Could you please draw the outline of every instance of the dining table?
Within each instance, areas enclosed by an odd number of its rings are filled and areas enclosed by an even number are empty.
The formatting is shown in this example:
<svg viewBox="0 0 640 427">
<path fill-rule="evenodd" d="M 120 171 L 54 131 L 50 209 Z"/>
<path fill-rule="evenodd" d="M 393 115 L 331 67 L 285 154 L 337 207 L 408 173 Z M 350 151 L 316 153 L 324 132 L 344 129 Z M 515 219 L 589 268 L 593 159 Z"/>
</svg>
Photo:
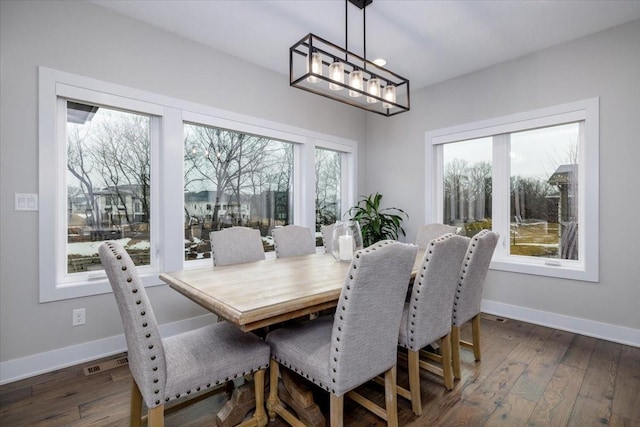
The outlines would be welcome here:
<svg viewBox="0 0 640 427">
<path fill-rule="evenodd" d="M 226 321 L 247 332 L 277 325 L 290 320 L 315 314 L 336 306 L 344 283 L 351 265 L 350 261 L 338 261 L 330 253 L 317 253 L 298 257 L 274 258 L 240 264 L 185 269 L 161 274 L 160 279 L 167 283 L 170 287 Z M 298 387 L 287 378 L 285 382 L 290 405 L 295 406 L 298 413 L 302 412 L 307 425 L 324 426 L 324 418 L 313 401 L 308 390 Z M 228 403 L 241 407 L 238 411 L 228 408 L 218 415 L 218 425 L 222 427 L 235 424 L 237 417 L 244 416 L 242 402 L 232 396 Z M 412 271 L 412 280 L 421 266 L 424 250 L 419 250 Z"/>
</svg>

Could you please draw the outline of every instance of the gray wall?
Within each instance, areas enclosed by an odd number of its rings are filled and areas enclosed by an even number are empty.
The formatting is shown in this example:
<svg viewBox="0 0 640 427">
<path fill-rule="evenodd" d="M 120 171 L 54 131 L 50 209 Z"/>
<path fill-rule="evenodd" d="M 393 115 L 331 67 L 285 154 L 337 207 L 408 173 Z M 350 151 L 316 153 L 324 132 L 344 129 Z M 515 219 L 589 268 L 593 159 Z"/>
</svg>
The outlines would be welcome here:
<svg viewBox="0 0 640 427">
<path fill-rule="evenodd" d="M 396 205 L 410 212 L 407 240 L 413 240 L 417 226 L 424 221 L 424 131 L 599 96 L 601 117 L 600 206 L 600 283 L 587 283 L 490 271 L 485 298 L 503 303 L 640 330 L 640 296 L 638 251 L 640 208 L 637 185 L 640 181 L 640 53 L 640 21 L 635 22 L 418 91 L 412 95 L 412 111 L 392 118 L 383 118 L 288 87 L 287 78 L 85 2 L 31 1 L 1 1 L 0 6 L 0 64 L 1 68 L 0 167 L 0 363 L 123 333 L 112 294 L 43 304 L 38 304 L 38 215 L 49 213 L 13 212 L 13 193 L 38 193 L 37 69 L 40 65 L 359 141 L 358 194 L 381 191 L 386 205 Z M 149 294 L 162 324 L 199 315 L 205 312 L 165 286 L 151 288 Z M 87 307 L 87 326 L 71 328 L 71 310 Z"/>
<path fill-rule="evenodd" d="M 382 191 L 386 204 L 401 207 L 409 213 L 410 219 L 407 229 L 407 240 L 414 239 L 417 226 L 425 221 L 424 178 L 425 131 L 596 97 L 600 97 L 600 249 L 600 283 L 590 283 L 495 271 L 489 271 L 484 299 L 548 313 L 630 328 L 640 331 L 640 267 L 638 242 L 640 238 L 640 144 L 640 21 L 635 21 L 606 31 L 432 86 L 412 94 L 412 108 L 410 112 L 387 120 L 369 115 L 367 119 L 367 143 L 365 188 L 367 192 Z"/>
<path fill-rule="evenodd" d="M 38 193 L 37 69 L 39 65 L 282 123 L 359 141 L 359 153 L 364 153 L 364 112 L 290 87 L 286 77 L 250 64 L 86 2 L 30 1 L 4 1 L 0 2 L 1 106 L 0 137 L 1 181 L 0 236 L 0 362 L 116 335 L 123 333 L 115 302 L 111 294 L 43 304 L 38 304 L 38 216 L 48 212 L 14 212 L 13 193 Z M 203 310 L 165 286 L 157 286 L 148 291 L 161 324 L 204 314 Z M 71 309 L 87 308 L 87 325 L 71 328 Z"/>
</svg>

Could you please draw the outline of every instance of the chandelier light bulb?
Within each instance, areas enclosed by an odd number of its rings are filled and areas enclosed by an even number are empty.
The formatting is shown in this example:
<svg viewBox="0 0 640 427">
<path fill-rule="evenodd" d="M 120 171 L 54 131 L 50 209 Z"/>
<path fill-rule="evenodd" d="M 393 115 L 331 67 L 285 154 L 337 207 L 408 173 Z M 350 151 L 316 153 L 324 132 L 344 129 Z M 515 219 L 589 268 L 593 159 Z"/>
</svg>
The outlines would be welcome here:
<svg viewBox="0 0 640 427">
<path fill-rule="evenodd" d="M 311 54 L 311 73 L 322 75 L 322 59 L 320 53 L 316 52 Z M 316 83 L 320 80 L 315 76 L 311 76 L 306 79 L 311 83 Z M 309 72 L 309 63 L 307 63 L 307 72 Z"/>
<path fill-rule="evenodd" d="M 394 105 L 390 104 L 390 103 L 396 103 L 396 87 L 388 84 L 388 85 L 384 87 L 383 92 L 383 97 L 385 100 L 391 102 L 387 103 L 383 102 L 383 107 L 389 109 L 394 107 Z"/>
<path fill-rule="evenodd" d="M 349 85 L 354 88 L 359 90 L 363 90 L 363 72 L 360 70 L 353 70 L 349 75 Z M 354 97 L 360 97 L 362 93 L 356 92 L 358 91 L 349 90 L 349 96 Z"/>
<path fill-rule="evenodd" d="M 368 80 L 367 85 L 367 92 L 371 95 L 379 97 L 380 95 L 380 82 L 378 78 L 372 78 Z M 367 97 L 366 100 L 369 103 L 375 103 L 379 100 L 371 97 Z"/>
<path fill-rule="evenodd" d="M 340 83 L 344 83 L 344 63 L 336 61 L 332 63 L 329 67 L 329 78 L 334 81 Z M 332 90 L 342 90 L 342 86 L 330 82 L 329 87 Z"/>
</svg>

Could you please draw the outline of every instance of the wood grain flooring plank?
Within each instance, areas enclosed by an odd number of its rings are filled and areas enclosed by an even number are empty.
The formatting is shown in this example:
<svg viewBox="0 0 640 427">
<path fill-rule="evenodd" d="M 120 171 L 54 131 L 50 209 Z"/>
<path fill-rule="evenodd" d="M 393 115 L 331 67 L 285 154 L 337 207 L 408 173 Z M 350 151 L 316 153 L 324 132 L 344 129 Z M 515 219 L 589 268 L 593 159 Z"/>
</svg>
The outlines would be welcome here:
<svg viewBox="0 0 640 427">
<path fill-rule="evenodd" d="M 571 415 L 569 421 L 569 426 L 607 425 L 612 415 L 612 405 L 614 396 L 615 382 L 621 354 L 621 344 L 598 340 L 595 346 Z"/>
<path fill-rule="evenodd" d="M 576 368 L 568 365 L 560 364 L 554 373 L 541 398 L 538 402 L 531 416 L 528 421 L 528 426 L 532 427 L 537 426 L 548 426 L 559 427 L 567 425 L 572 412 L 575 401 L 580 389 L 586 370 Z"/>
<path fill-rule="evenodd" d="M 474 363 L 472 351 L 461 350 L 461 363 L 469 360 L 469 362 L 462 364 L 462 377 L 460 381 L 463 387 L 462 398 L 466 399 L 469 395 L 473 394 L 488 377 L 520 344 L 517 335 L 509 334 L 497 334 L 488 336 L 482 349 L 482 361 L 478 363 Z M 526 336 L 525 330 L 519 329 Z"/>
<path fill-rule="evenodd" d="M 500 405 L 516 380 L 520 377 L 526 368 L 528 363 L 520 360 L 509 358 L 515 350 L 510 353 L 508 358 L 495 369 L 478 387 L 463 400 L 461 404 L 455 411 L 451 411 L 443 421 L 445 425 L 483 425 Z"/>
<path fill-rule="evenodd" d="M 640 422 L 640 348 L 627 346 L 622 346 L 621 350 L 619 367 L 617 373 L 612 410 L 613 413 L 636 422 Z"/>
<path fill-rule="evenodd" d="M 543 349 L 546 343 L 551 336 L 555 330 L 537 325 L 532 328 L 530 332 L 521 342 L 525 345 L 534 348 L 535 350 L 539 350 Z"/>
<path fill-rule="evenodd" d="M 564 331 L 559 330 L 555 329 L 548 338 L 545 344 L 546 347 L 555 347 L 566 350 L 568 349 L 576 335 L 575 333 Z"/>
<path fill-rule="evenodd" d="M 508 427 L 517 426 L 525 426 L 530 415 L 534 410 L 536 403 L 510 392 L 499 403 L 496 409 L 484 425 L 491 426 L 504 426 Z"/>
<path fill-rule="evenodd" d="M 599 340 L 596 344 L 579 393 L 581 397 L 599 401 L 604 400 L 610 404 L 614 396 L 615 382 L 618 367 L 620 358 L 621 348 L 620 344 Z"/>
<path fill-rule="evenodd" d="M 561 362 L 562 364 L 580 369 L 586 370 L 589 365 L 590 361 L 597 339 L 581 335 L 575 335 Z"/>
<path fill-rule="evenodd" d="M 576 399 L 571 415 L 567 424 L 568 427 L 604 426 L 608 425 L 611 415 L 611 403 L 601 400 L 595 400 L 579 395 Z"/>
<path fill-rule="evenodd" d="M 565 352 L 565 348 L 546 346 L 536 354 L 535 358 L 530 362 L 525 370 L 515 383 L 510 393 L 521 397 L 535 403 L 541 398 L 561 359 Z"/>
<path fill-rule="evenodd" d="M 640 422 L 638 422 L 621 417 L 614 414 L 610 417 L 609 423 L 609 427 L 640 427 Z"/>
</svg>

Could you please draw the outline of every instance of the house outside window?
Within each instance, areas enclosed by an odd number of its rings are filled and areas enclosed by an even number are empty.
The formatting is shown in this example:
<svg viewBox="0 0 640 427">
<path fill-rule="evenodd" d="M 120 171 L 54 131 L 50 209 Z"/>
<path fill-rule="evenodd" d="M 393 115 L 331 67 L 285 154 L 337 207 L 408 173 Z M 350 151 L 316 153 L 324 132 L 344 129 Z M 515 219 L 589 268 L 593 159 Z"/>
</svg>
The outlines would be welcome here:
<svg viewBox="0 0 640 427">
<path fill-rule="evenodd" d="M 427 174 L 428 198 L 434 204 L 427 214 L 427 222 L 440 222 L 457 226 L 461 233 L 470 237 L 483 229 L 492 229 L 500 234 L 501 238 L 494 254 L 492 268 L 511 271 L 597 282 L 598 274 L 597 256 L 598 226 L 598 100 L 594 99 L 435 131 L 427 134 L 427 161 L 435 167 Z"/>
</svg>

